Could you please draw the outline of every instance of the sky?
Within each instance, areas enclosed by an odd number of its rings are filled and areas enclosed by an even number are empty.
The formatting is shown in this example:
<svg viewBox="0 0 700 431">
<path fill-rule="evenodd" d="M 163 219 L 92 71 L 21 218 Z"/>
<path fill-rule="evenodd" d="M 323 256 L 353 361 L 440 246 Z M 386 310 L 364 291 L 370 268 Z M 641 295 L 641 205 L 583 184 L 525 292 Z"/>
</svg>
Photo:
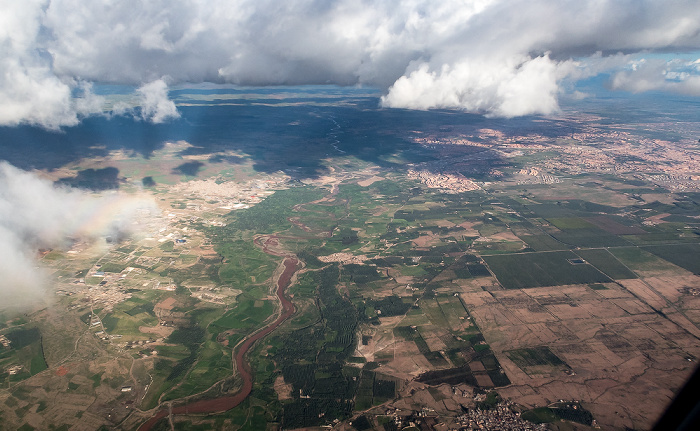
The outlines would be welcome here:
<svg viewBox="0 0 700 431">
<path fill-rule="evenodd" d="M 428 0 L 150 0 L 122 2 L 111 0 L 0 0 L 0 126 L 29 125 L 52 129 L 75 125 L 89 115 L 104 115 L 105 100 L 93 91 L 94 84 L 123 84 L 133 86 L 139 117 L 157 124 L 178 116 L 176 105 L 168 98 L 168 87 L 205 82 L 242 85 L 278 85 L 327 84 L 374 87 L 382 91 L 381 106 L 388 108 L 427 109 L 452 109 L 498 117 L 557 113 L 560 98 L 578 81 L 604 74 L 610 90 L 638 93 L 656 90 L 700 97 L 700 9 L 696 0 L 450 0 L 440 1 Z M 114 106 L 112 114 L 134 113 L 129 106 Z"/>
</svg>

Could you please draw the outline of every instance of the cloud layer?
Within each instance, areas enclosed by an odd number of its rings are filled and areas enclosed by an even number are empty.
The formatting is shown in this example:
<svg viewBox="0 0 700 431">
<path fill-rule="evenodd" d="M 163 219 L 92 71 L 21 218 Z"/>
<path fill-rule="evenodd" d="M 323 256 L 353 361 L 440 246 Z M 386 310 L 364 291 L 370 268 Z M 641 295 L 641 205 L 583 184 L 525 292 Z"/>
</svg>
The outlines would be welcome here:
<svg viewBox="0 0 700 431">
<path fill-rule="evenodd" d="M 625 69 L 614 74 L 609 85 L 614 89 L 628 91 L 635 93 L 650 91 L 665 91 L 696 96 L 700 96 L 700 59 L 693 61 L 682 61 L 677 59 L 666 61 L 659 59 L 648 60 L 644 59 L 632 63 Z"/>
<path fill-rule="evenodd" d="M 5 162 L 0 162 L 0 236 L 1 240 L 0 253 L 0 309 L 28 306 L 45 299 L 45 278 L 36 260 L 39 249 L 59 249 L 67 247 L 75 240 L 92 240 L 102 237 L 122 237 L 130 233 L 136 216 L 144 211 L 153 213 L 157 212 L 154 202 L 116 194 L 100 197 L 76 189 L 60 188 L 32 173 L 20 170 Z"/>
<path fill-rule="evenodd" d="M 149 91 L 142 109 L 148 119 L 161 122 L 176 114 L 165 98 L 164 77 L 171 83 L 202 82 L 246 84 L 360 84 L 382 87 L 384 106 L 419 109 L 454 108 L 504 117 L 556 111 L 561 81 L 604 71 L 615 72 L 607 58 L 651 52 L 695 52 L 700 50 L 700 11 L 695 0 L 660 1 L 656 0 L 450 0 L 438 2 L 427 0 L 332 0 L 239 0 L 157 0 L 130 2 L 63 0 L 31 0 L 16 2 L 0 1 L 0 125 L 26 123 L 54 127 L 73 124 L 98 110 L 96 98 L 86 91 L 78 101 L 75 91 L 87 82 L 127 83 Z M 669 81 L 674 92 L 697 88 L 697 71 L 687 76 L 654 75 L 654 80 Z M 643 88 L 633 83 L 649 77 L 630 73 L 619 77 L 617 88 Z"/>
</svg>

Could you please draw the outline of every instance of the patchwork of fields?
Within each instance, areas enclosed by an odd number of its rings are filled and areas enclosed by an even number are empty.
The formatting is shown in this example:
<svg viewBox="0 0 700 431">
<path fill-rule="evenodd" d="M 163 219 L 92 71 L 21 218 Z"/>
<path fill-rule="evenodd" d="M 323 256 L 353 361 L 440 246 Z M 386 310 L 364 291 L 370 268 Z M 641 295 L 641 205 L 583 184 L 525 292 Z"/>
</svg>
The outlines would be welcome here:
<svg viewBox="0 0 700 431">
<path fill-rule="evenodd" d="M 454 116 L 432 111 L 445 125 L 435 129 L 380 110 L 388 124 L 372 123 L 341 136 L 333 113 L 361 103 L 351 98 L 346 105 L 331 108 L 320 102 L 303 113 L 284 105 L 248 107 L 256 114 L 273 108 L 279 124 L 268 124 L 262 115 L 246 113 L 239 126 L 251 129 L 235 150 L 225 145 L 239 130 L 227 130 L 225 136 L 204 137 L 199 147 L 179 140 L 145 155 L 116 154 L 77 161 L 52 175 L 76 171 L 75 185 L 96 187 L 95 172 L 118 173 L 122 189 L 151 196 L 162 212 L 142 235 L 120 237 L 95 247 L 77 241 L 65 249 L 41 250 L 40 258 L 56 285 L 54 302 L 25 315 L 7 314 L 0 327 L 0 421 L 18 429 L 137 428 L 155 415 L 153 429 L 292 429 L 320 427 L 394 429 L 463 427 L 466 412 L 523 410 L 521 417 L 562 430 L 597 424 L 606 430 L 648 429 L 698 363 L 700 343 L 700 193 L 665 189 L 638 173 L 607 169 L 582 174 L 578 153 L 571 155 L 569 128 L 540 139 L 557 145 L 549 151 L 529 147 L 531 137 L 495 139 L 494 130 L 459 123 Z M 181 414 L 195 403 L 236 398 L 248 369 L 253 380 L 251 394 L 229 410 L 213 408 L 204 415 Z M 300 260 L 281 296 L 276 289 L 285 258 Z M 468 127 L 474 141 L 452 141 Z M 349 120 L 363 124 L 369 108 Z M 298 133 L 279 142 L 281 131 Z"/>
</svg>

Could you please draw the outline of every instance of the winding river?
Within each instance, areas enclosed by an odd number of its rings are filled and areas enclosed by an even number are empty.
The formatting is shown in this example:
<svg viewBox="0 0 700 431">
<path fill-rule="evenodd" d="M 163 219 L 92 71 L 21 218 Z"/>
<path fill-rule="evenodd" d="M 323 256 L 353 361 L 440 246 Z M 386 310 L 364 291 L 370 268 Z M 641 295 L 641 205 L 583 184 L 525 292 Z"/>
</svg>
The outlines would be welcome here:
<svg viewBox="0 0 700 431">
<path fill-rule="evenodd" d="M 244 357 L 255 342 L 268 335 L 287 319 L 294 314 L 295 308 L 293 304 L 284 294 L 285 290 L 291 282 L 291 278 L 299 268 L 299 262 L 296 257 L 286 256 L 283 262 L 284 269 L 277 281 L 277 288 L 276 293 L 282 307 L 281 313 L 276 320 L 247 338 L 239 345 L 234 358 L 237 369 L 243 382 L 242 388 L 234 395 L 201 400 L 168 409 L 162 409 L 154 416 L 139 427 L 139 431 L 148 431 L 161 419 L 171 414 L 219 413 L 233 408 L 240 404 L 252 391 L 253 383 L 253 376 L 250 366 Z M 264 247 L 266 240 L 263 244 L 263 249 L 266 253 L 277 256 L 281 255 Z"/>
</svg>

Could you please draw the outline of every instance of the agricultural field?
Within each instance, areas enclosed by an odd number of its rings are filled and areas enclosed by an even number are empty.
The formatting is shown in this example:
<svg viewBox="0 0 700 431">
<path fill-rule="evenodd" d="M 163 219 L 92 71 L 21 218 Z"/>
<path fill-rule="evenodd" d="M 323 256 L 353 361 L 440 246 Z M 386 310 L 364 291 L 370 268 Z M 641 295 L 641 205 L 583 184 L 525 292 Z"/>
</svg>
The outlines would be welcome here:
<svg viewBox="0 0 700 431">
<path fill-rule="evenodd" d="M 598 425 L 604 430 L 648 429 L 695 367 L 700 356 L 700 226 L 696 219 L 700 195 L 660 188 L 646 173 L 607 169 L 583 171 L 570 129 L 551 122 L 552 136 L 502 133 L 437 111 L 418 114 L 374 111 L 361 96 L 326 95 L 310 108 L 288 94 L 260 94 L 231 128 L 202 133 L 196 145 L 183 138 L 153 148 L 148 154 L 113 152 L 79 159 L 47 174 L 62 184 L 147 196 L 158 211 L 140 214 L 141 230 L 95 242 L 68 241 L 65 248 L 39 251 L 39 263 L 52 283 L 51 300 L 26 313 L 3 312 L 0 327 L 0 421 L 21 429 L 137 429 L 147 422 L 155 428 L 266 430 L 333 428 L 340 429 L 431 429 L 463 427 L 465 411 L 519 411 L 526 420 L 559 429 Z M 203 90 L 186 100 L 211 103 L 217 118 L 240 108 L 222 105 Z M 335 130 L 356 122 L 364 125 L 346 135 Z M 441 121 L 440 128 L 422 122 L 422 114 Z M 356 117 L 337 123 L 337 115 L 351 111 Z M 381 123 L 366 120 L 369 112 L 383 116 Z M 274 123 L 264 114 L 275 110 Z"/>
<path fill-rule="evenodd" d="M 612 279 L 626 279 L 637 278 L 637 275 L 616 258 L 607 249 L 581 249 L 574 252 L 577 255 L 606 275 Z"/>
<path fill-rule="evenodd" d="M 540 369 L 554 367 L 562 367 L 566 368 L 566 364 L 558 357 L 546 346 L 542 346 L 538 347 L 519 349 L 505 352 L 509 359 L 515 363 L 520 369 L 529 374 L 535 373 Z"/>
<path fill-rule="evenodd" d="M 593 266 L 585 262 L 578 262 L 579 258 L 575 253 L 568 251 L 560 252 L 546 252 L 485 256 L 484 259 L 491 270 L 504 288 L 509 289 L 577 284 L 596 283 L 610 281 L 610 278 Z"/>
<path fill-rule="evenodd" d="M 700 262 L 697 258 L 700 254 L 700 244 L 695 243 L 691 244 L 662 245 L 642 247 L 644 250 L 657 256 L 665 260 L 696 274 L 700 274 Z"/>
</svg>

